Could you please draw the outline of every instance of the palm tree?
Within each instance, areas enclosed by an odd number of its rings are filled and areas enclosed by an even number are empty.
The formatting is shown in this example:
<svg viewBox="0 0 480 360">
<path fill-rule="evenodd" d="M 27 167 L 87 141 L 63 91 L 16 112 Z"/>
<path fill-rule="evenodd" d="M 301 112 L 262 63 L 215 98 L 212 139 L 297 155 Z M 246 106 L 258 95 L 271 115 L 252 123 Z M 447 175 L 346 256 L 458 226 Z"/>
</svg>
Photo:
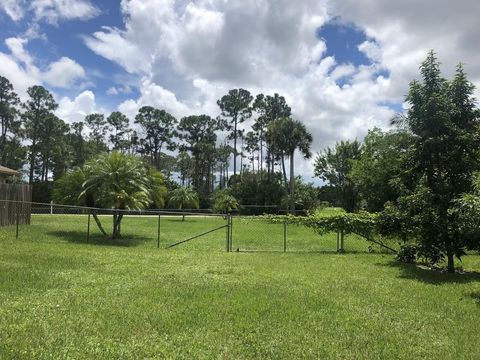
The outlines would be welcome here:
<svg viewBox="0 0 480 360">
<path fill-rule="evenodd" d="M 81 195 L 87 197 L 94 197 L 95 206 L 110 208 L 117 210 L 137 210 L 146 208 L 153 200 L 156 195 L 153 185 L 155 182 L 149 175 L 147 168 L 140 158 L 134 156 L 116 152 L 109 154 L 104 154 L 89 162 L 85 165 L 88 175 L 87 179 L 84 183 Z M 121 223 L 123 216 L 123 212 L 113 211 L 113 227 L 112 238 L 118 238 L 121 234 Z"/>
<path fill-rule="evenodd" d="M 169 204 L 175 208 L 181 210 L 188 208 L 199 208 L 199 203 L 198 196 L 195 191 L 190 187 L 186 187 L 182 186 L 173 190 L 170 195 Z M 185 219 L 185 215 L 182 215 L 182 221 L 186 220 Z"/>
<path fill-rule="evenodd" d="M 290 116 L 285 118 L 281 118 L 271 123 L 268 128 L 269 136 L 275 141 L 276 149 L 281 157 L 286 186 L 288 191 L 284 162 L 284 155 L 288 156 L 290 161 L 290 187 L 289 191 L 291 212 L 294 212 L 295 208 L 294 183 L 295 185 L 294 168 L 294 154 L 297 149 L 301 152 L 304 158 L 307 159 L 311 157 L 310 147 L 313 140 L 313 138 L 306 128 L 304 124 L 297 120 L 293 120 Z"/>
<path fill-rule="evenodd" d="M 229 214 L 230 213 L 238 208 L 238 200 L 227 191 L 225 190 L 221 190 L 214 194 L 213 198 L 214 206 L 214 210 L 225 214 Z"/>
</svg>

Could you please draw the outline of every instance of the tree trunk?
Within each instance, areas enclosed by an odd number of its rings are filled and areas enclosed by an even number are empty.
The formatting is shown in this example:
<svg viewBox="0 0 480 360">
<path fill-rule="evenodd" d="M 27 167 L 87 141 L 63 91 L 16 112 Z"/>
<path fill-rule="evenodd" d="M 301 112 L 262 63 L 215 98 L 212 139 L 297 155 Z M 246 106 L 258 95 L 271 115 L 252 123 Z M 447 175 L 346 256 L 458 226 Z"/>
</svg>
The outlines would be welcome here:
<svg viewBox="0 0 480 360">
<path fill-rule="evenodd" d="M 99 219 L 97 214 L 96 213 L 92 213 L 92 215 L 97 225 L 97 226 L 101 232 L 104 236 L 108 236 L 108 235 L 104 229 Z"/>
<path fill-rule="evenodd" d="M 34 166 L 35 158 L 36 140 L 34 139 L 32 139 L 31 151 L 30 158 L 29 180 L 29 182 L 30 186 L 33 182 Z"/>
<path fill-rule="evenodd" d="M 235 116 L 234 121 L 234 175 L 236 175 L 237 161 L 237 119 Z"/>
<path fill-rule="evenodd" d="M 113 216 L 113 228 L 112 239 L 116 239 L 121 237 L 121 223 L 123 216 L 124 215 L 120 213 L 120 214 L 116 212 Z"/>
<path fill-rule="evenodd" d="M 447 269 L 448 273 L 453 273 L 455 272 L 454 261 L 454 256 L 453 252 L 448 251 L 447 254 Z"/>
<path fill-rule="evenodd" d="M 287 194 L 288 195 L 290 191 L 289 192 L 289 187 L 286 174 L 285 162 L 284 155 L 282 152 L 281 161 L 282 170 L 284 181 L 284 182 Z"/>
<path fill-rule="evenodd" d="M 290 155 L 290 189 L 291 207 L 291 211 L 293 215 L 295 212 L 295 201 L 294 184 L 295 180 L 294 175 L 294 150 Z"/>
<path fill-rule="evenodd" d="M 240 159 L 240 175 L 242 175 L 243 171 L 243 163 L 244 153 L 243 149 L 244 151 L 243 144 L 243 137 L 241 138 L 242 140 L 241 146 Z"/>
<path fill-rule="evenodd" d="M 260 166 L 258 170 L 260 171 L 261 177 L 262 179 L 263 161 L 263 137 L 262 139 L 263 132 L 261 132 L 260 135 L 260 157 L 259 162 L 260 160 Z"/>
</svg>

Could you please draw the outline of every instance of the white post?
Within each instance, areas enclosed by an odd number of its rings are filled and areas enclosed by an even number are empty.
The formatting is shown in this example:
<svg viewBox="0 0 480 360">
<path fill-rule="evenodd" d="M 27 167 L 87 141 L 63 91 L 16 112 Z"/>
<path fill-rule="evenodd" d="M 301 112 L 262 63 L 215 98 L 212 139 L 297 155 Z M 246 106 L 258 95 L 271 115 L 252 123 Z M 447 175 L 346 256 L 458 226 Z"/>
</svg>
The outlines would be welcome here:
<svg viewBox="0 0 480 360">
<path fill-rule="evenodd" d="M 53 201 L 51 201 L 50 204 L 50 213 L 52 216 L 53 212 Z"/>
</svg>

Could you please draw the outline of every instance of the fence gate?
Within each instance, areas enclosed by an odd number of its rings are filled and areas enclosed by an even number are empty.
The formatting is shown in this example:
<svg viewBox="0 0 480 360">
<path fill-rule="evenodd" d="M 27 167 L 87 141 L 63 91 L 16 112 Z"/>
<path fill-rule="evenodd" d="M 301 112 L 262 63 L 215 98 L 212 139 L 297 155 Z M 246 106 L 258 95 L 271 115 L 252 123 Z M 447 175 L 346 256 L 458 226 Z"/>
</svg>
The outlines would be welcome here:
<svg viewBox="0 0 480 360">
<path fill-rule="evenodd" d="M 196 247 L 203 249 L 211 247 L 218 248 L 220 242 L 225 244 L 226 252 L 231 251 L 231 216 L 220 214 L 181 213 L 181 221 L 178 214 L 168 214 L 162 213 L 161 218 L 162 226 L 159 220 L 159 236 L 167 238 L 161 242 L 167 242 L 165 248 L 170 249 L 182 245 L 186 245 Z M 171 225 L 175 220 L 178 224 Z M 192 240 L 202 240 L 202 242 L 197 242 Z M 171 223 L 165 227 L 167 221 Z"/>
</svg>

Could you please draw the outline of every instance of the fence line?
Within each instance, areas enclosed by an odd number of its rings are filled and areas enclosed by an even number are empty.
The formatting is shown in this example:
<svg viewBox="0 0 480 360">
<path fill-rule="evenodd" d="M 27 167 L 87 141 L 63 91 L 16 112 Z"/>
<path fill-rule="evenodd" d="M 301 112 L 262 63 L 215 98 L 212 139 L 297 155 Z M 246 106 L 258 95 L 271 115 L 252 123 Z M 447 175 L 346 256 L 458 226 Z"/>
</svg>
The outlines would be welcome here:
<svg viewBox="0 0 480 360">
<path fill-rule="evenodd" d="M 121 210 L 79 206 L 74 206 L 45 203 L 0 200 L 0 208 L 8 208 L 15 227 L 0 229 L 0 238 L 9 236 L 34 240 L 42 238 L 63 240 L 80 243 L 134 246 L 146 244 L 155 248 L 171 248 L 176 247 L 194 249 L 218 249 L 222 248 L 228 252 L 237 251 L 311 252 L 358 251 L 366 251 L 369 244 L 373 246 L 374 241 L 367 242 L 355 235 L 349 235 L 344 247 L 340 245 L 338 235 L 334 233 L 318 235 L 312 229 L 284 222 L 273 223 L 264 217 L 232 214 L 197 213 L 193 212 L 150 209 L 146 210 Z M 32 225 L 18 228 L 23 224 L 18 214 L 23 207 L 33 214 Z M 114 234 L 121 221 L 122 236 L 117 238 Z M 123 220 L 118 219 L 119 214 Z"/>
</svg>

